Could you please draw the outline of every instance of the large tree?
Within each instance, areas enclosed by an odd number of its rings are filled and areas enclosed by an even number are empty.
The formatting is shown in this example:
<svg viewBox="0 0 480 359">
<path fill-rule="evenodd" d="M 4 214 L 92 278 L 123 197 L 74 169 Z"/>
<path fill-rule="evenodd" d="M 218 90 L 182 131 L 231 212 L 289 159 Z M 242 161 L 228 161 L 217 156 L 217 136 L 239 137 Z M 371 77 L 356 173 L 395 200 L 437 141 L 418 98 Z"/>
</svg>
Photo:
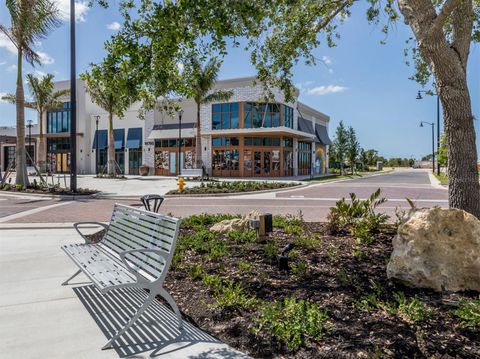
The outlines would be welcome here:
<svg viewBox="0 0 480 359">
<path fill-rule="evenodd" d="M 90 69 L 81 75 L 80 78 L 85 81 L 86 90 L 89 94 L 93 102 L 108 113 L 108 134 L 107 171 L 109 175 L 114 177 L 116 173 L 113 117 L 116 116 L 121 119 L 135 98 L 136 88 L 133 82 L 129 80 L 128 73 L 120 70 L 117 60 L 111 56 L 107 56 L 100 64 L 91 64 Z"/>
<path fill-rule="evenodd" d="M 347 141 L 347 155 L 351 169 L 351 174 L 354 174 L 356 161 L 359 155 L 360 149 L 360 145 L 357 139 L 356 133 L 352 126 L 350 126 L 347 131 L 346 135 Z"/>
<path fill-rule="evenodd" d="M 340 174 L 343 175 L 344 173 L 344 162 L 348 155 L 349 149 L 349 136 L 348 132 L 341 120 L 337 127 L 332 145 L 335 158 L 337 163 L 339 161 L 340 169 Z"/>
<path fill-rule="evenodd" d="M 37 114 L 39 129 L 38 165 L 42 173 L 46 168 L 46 144 L 44 130 L 44 118 L 48 110 L 59 108 L 62 104 L 62 98 L 70 94 L 70 90 L 64 90 L 54 91 L 54 75 L 50 74 L 40 77 L 38 77 L 30 73 L 26 77 L 27 86 L 31 95 L 32 99 L 24 103 L 24 107 L 36 110 Z M 15 105 L 17 97 L 13 94 L 7 94 L 1 98 Z"/>
<path fill-rule="evenodd" d="M 183 91 L 185 96 L 193 99 L 196 104 L 196 130 L 195 153 L 195 168 L 202 168 L 202 157 L 200 113 L 201 105 L 219 101 L 226 101 L 233 95 L 232 91 L 220 90 L 213 90 L 218 77 L 218 73 L 220 69 L 221 63 L 215 56 L 204 64 L 194 55 L 188 61 L 182 75 L 185 86 Z"/>
<path fill-rule="evenodd" d="M 258 70 L 258 76 L 267 88 L 273 85 L 280 87 L 286 93 L 287 99 L 293 97 L 292 73 L 293 65 L 303 58 L 310 64 L 314 64 L 317 60 L 313 52 L 323 38 L 332 47 L 337 39 L 338 25 L 351 14 L 352 0 L 244 0 L 240 1 L 208 0 L 189 0 L 156 3 L 149 0 L 141 0 L 141 6 L 135 9 L 132 2 L 127 2 L 124 13 L 125 20 L 123 29 L 109 45 L 109 50 L 122 55 L 128 64 L 143 73 L 146 91 L 161 95 L 176 86 L 173 74 L 178 60 L 186 50 L 198 47 L 202 39 L 208 39 L 207 50 L 226 54 L 229 44 L 239 47 L 238 37 L 247 38 L 247 48 L 251 50 L 251 61 Z M 480 0 L 369 0 L 368 19 L 377 23 L 385 13 L 388 22 L 398 21 L 402 13 L 405 22 L 412 29 L 414 36 L 410 42 L 417 71 L 415 79 L 425 85 L 433 75 L 443 107 L 445 130 L 447 138 L 450 185 L 449 190 L 449 207 L 461 208 L 480 217 L 480 183 L 476 165 L 477 159 L 471 102 L 466 76 L 469 51 L 472 41 L 480 41 Z M 382 30 L 387 32 L 390 24 L 386 24 Z"/>
<path fill-rule="evenodd" d="M 59 16 L 59 11 L 55 4 L 48 0 L 6 0 L 6 6 L 10 14 L 11 19 L 11 23 L 10 27 L 0 24 L 0 32 L 4 33 L 15 46 L 17 49 L 17 75 L 15 99 L 16 107 L 16 130 L 17 134 L 16 151 L 16 184 L 25 187 L 29 185 L 28 176 L 26 168 L 25 129 L 25 101 L 23 83 L 23 58 L 32 65 L 41 63 L 39 54 L 34 51 L 33 47 L 35 43 L 45 38 L 53 28 L 57 27 L 60 23 Z"/>
</svg>

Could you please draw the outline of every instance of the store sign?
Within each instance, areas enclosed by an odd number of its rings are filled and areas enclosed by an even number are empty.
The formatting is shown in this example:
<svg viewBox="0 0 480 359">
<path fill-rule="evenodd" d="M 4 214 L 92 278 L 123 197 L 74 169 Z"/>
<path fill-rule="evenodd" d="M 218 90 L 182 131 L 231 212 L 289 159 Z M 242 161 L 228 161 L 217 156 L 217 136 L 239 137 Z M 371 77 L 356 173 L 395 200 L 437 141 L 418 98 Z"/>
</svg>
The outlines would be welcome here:
<svg viewBox="0 0 480 359">
<path fill-rule="evenodd" d="M 153 141 L 145 141 L 144 144 L 146 146 L 152 146 L 156 143 Z"/>
</svg>

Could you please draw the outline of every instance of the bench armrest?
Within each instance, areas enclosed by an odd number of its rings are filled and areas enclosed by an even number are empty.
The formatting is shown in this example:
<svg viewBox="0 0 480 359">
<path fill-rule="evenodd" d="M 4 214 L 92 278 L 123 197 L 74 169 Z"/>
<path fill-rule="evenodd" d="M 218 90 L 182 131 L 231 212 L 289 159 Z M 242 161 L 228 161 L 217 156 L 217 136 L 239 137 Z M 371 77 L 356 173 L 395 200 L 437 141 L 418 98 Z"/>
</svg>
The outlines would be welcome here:
<svg viewBox="0 0 480 359">
<path fill-rule="evenodd" d="M 130 265 L 126 260 L 126 256 L 129 254 L 137 252 L 149 252 L 157 254 L 162 257 L 165 261 L 165 265 L 167 264 L 167 260 L 170 255 L 168 252 L 161 250 L 157 249 L 145 248 L 137 248 L 135 249 L 127 250 L 120 253 L 119 255 L 122 262 L 125 266 L 131 273 L 135 275 L 137 282 L 145 282 L 145 278 L 141 277 L 137 270 Z M 156 281 L 160 279 L 161 278 L 157 278 Z"/>
<path fill-rule="evenodd" d="M 100 222 L 76 222 L 78 223 L 74 223 L 73 226 L 80 235 L 85 241 L 86 244 L 91 244 L 91 241 L 87 238 L 85 236 L 80 230 L 78 227 L 81 225 L 90 224 L 94 224 L 102 226 L 105 230 L 108 230 L 108 225 L 105 224 Z"/>
</svg>

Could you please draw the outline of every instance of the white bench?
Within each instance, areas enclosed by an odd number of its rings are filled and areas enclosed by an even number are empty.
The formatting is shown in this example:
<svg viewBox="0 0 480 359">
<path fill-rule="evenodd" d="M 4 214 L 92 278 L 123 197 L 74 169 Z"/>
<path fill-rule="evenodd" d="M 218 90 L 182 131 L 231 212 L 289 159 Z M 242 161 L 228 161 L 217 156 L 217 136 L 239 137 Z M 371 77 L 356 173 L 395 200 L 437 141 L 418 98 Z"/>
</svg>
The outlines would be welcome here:
<svg viewBox="0 0 480 359">
<path fill-rule="evenodd" d="M 113 342 L 121 336 L 140 316 L 158 294 L 164 298 L 172 308 L 178 319 L 178 327 L 181 331 L 183 326 L 180 312 L 172 297 L 162 286 L 171 263 L 179 233 L 180 219 L 175 218 L 133 207 L 115 204 L 110 224 L 106 225 L 98 222 L 80 222 L 74 224 L 75 229 L 85 239 L 85 244 L 76 244 L 66 245 L 61 248 L 80 269 L 61 285 L 65 285 L 82 271 L 102 293 L 121 288 L 141 288 L 149 290 L 149 294 L 144 303 L 123 328 L 114 335 L 102 349 L 111 348 Z M 103 226 L 106 230 L 104 237 L 98 243 L 92 244 L 81 232 L 79 227 L 84 224 L 97 224 Z"/>
<path fill-rule="evenodd" d="M 179 177 L 190 178 L 194 179 L 197 178 L 203 179 L 203 169 L 199 168 L 201 169 L 182 169 Z"/>
</svg>

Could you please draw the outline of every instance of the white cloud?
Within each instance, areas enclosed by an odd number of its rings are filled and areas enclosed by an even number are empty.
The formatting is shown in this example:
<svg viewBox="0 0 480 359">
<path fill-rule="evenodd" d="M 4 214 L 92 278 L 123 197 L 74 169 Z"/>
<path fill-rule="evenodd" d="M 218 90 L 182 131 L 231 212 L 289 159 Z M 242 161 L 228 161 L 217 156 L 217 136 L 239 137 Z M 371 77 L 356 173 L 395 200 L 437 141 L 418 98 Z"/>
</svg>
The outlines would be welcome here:
<svg viewBox="0 0 480 359">
<path fill-rule="evenodd" d="M 347 88 L 343 86 L 337 85 L 329 85 L 327 86 L 319 86 L 308 89 L 306 92 L 309 95 L 316 95 L 320 96 L 328 94 L 335 93 L 344 92 Z"/>
<path fill-rule="evenodd" d="M 6 64 L 8 62 L 4 61 L 2 62 L 0 62 L 0 66 L 2 66 Z"/>
<path fill-rule="evenodd" d="M 331 65 L 333 63 L 333 59 L 330 57 L 325 55 L 323 56 L 322 57 L 322 61 L 323 61 L 325 65 Z"/>
<path fill-rule="evenodd" d="M 40 59 L 40 63 L 43 65 L 49 65 L 54 63 L 54 59 L 46 53 L 45 52 L 37 51 L 38 56 L 39 54 Z"/>
<path fill-rule="evenodd" d="M 86 22 L 86 15 L 90 9 L 87 1 L 76 1 L 75 4 L 75 17 L 77 22 Z M 60 11 L 60 16 L 62 20 L 67 21 L 70 19 L 70 0 L 55 0 L 55 2 Z"/>
<path fill-rule="evenodd" d="M 120 23 L 119 23 L 115 21 L 116 22 L 113 22 L 107 25 L 107 29 L 114 31 L 118 31 L 121 27 Z"/>
<path fill-rule="evenodd" d="M 4 48 L 8 51 L 13 54 L 17 54 L 17 49 L 16 47 L 11 41 L 4 33 L 0 33 L 0 48 Z"/>
<path fill-rule="evenodd" d="M 17 65 L 13 64 L 13 65 L 8 66 L 6 69 L 7 72 L 13 72 L 17 70 Z"/>
<path fill-rule="evenodd" d="M 32 73 L 35 77 L 39 78 L 43 77 L 47 75 L 48 74 L 40 70 L 36 70 Z"/>
<path fill-rule="evenodd" d="M 305 92 L 308 88 L 308 87 L 314 83 L 314 81 L 303 81 L 305 82 L 300 82 L 295 84 L 295 87 L 299 89 L 301 93 L 302 92 Z"/>
</svg>

